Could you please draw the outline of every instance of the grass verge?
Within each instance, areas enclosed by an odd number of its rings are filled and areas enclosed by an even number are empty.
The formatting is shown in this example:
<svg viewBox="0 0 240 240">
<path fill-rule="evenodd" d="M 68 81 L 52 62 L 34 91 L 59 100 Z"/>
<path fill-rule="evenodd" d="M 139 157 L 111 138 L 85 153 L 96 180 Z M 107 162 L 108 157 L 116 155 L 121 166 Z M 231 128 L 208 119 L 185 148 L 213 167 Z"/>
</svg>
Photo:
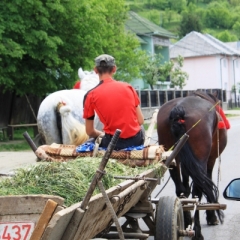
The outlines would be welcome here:
<svg viewBox="0 0 240 240">
<path fill-rule="evenodd" d="M 34 138 L 33 128 L 20 128 L 14 130 L 14 140 L 3 139 L 3 136 L 1 132 L 0 135 L 0 152 L 5 151 L 18 151 L 31 150 L 30 146 L 28 144 L 24 138 L 23 135 L 24 132 L 27 131 L 31 138 Z"/>
</svg>

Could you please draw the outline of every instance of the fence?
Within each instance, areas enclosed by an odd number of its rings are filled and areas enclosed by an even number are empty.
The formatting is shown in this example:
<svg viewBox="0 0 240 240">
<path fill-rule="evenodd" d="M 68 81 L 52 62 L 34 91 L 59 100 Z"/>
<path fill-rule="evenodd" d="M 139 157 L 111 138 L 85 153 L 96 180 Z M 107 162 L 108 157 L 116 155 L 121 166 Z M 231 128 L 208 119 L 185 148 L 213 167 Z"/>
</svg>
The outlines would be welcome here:
<svg viewBox="0 0 240 240">
<path fill-rule="evenodd" d="M 240 93 L 236 92 L 228 91 L 227 93 L 228 99 L 227 103 L 228 107 L 228 109 L 239 108 L 240 108 Z"/>
<path fill-rule="evenodd" d="M 141 103 L 141 108 L 145 119 L 147 119 L 151 117 L 155 109 L 158 108 L 168 101 L 169 101 L 175 98 L 190 96 L 193 91 L 187 90 L 139 90 L 138 93 Z M 217 89 L 197 89 L 203 91 L 210 93 L 215 93 L 216 91 L 218 95 L 218 99 L 222 101 L 222 105 L 226 105 L 227 99 L 226 91 L 225 90 Z"/>
<path fill-rule="evenodd" d="M 228 109 L 239 108 L 240 108 L 240 98 L 238 95 L 238 99 L 237 97 L 235 102 L 235 99 L 229 99 L 228 102 Z"/>
<path fill-rule="evenodd" d="M 0 86 L 0 127 L 3 126 L 7 126 L 10 124 L 21 124 L 36 123 L 36 119 L 35 117 L 37 114 L 42 98 L 30 95 L 26 95 L 21 97 L 16 95 L 14 92 L 7 92 L 9 91 L 4 92 L 2 88 Z"/>
<path fill-rule="evenodd" d="M 29 102 L 27 100 L 26 96 L 21 97 L 17 96 L 13 93 L 9 92 L 3 92 L 0 86 L 0 126 L 6 126 L 10 124 L 14 124 L 35 123 L 36 121 L 34 115 L 37 115 L 38 109 L 43 98 L 41 98 L 34 96 L 28 96 Z M 155 109 L 158 108 L 166 102 L 175 98 L 181 97 L 185 97 L 191 94 L 194 91 L 180 90 L 139 90 L 138 92 L 141 102 L 141 107 L 145 118 L 150 117 Z M 219 89 L 202 89 L 200 90 L 212 93 L 216 91 L 218 92 L 218 97 L 223 103 L 227 101 L 226 91 Z M 231 102 L 230 107 L 234 104 Z M 30 107 L 29 101 L 32 105 Z"/>
<path fill-rule="evenodd" d="M 158 107 L 162 105 L 166 102 L 175 98 L 184 97 L 188 96 L 194 91 L 182 90 L 139 90 L 138 93 L 139 96 L 141 101 L 141 108 L 152 107 Z M 218 99 L 222 101 L 222 102 L 226 102 L 226 92 L 225 90 L 217 89 L 199 89 L 210 93 L 213 93 L 217 91 L 218 95 Z"/>
</svg>

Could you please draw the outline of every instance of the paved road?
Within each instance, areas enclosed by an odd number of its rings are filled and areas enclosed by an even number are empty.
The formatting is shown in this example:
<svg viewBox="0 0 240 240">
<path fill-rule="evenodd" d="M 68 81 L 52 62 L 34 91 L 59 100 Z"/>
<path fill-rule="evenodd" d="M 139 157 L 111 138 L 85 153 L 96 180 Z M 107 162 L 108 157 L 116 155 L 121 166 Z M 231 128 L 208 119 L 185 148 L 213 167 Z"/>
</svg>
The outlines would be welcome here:
<svg viewBox="0 0 240 240">
<path fill-rule="evenodd" d="M 14 169 L 17 168 L 29 165 L 30 164 L 36 164 L 36 157 L 32 150 L 31 151 L 29 150 L 30 151 L 14 152 L 0 152 L 0 173 L 4 174 L 8 173 Z"/>
</svg>

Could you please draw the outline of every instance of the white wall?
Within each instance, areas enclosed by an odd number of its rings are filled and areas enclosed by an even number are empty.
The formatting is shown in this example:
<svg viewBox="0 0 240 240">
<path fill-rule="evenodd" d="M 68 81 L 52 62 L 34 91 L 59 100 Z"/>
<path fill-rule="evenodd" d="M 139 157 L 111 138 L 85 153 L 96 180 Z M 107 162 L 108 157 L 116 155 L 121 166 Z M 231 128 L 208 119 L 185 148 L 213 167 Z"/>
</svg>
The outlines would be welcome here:
<svg viewBox="0 0 240 240">
<path fill-rule="evenodd" d="M 227 91 L 228 93 L 227 99 L 231 98 L 231 92 L 232 86 L 240 81 L 240 58 L 226 56 L 222 56 L 218 55 L 219 56 L 210 56 L 190 58 L 184 58 L 184 64 L 182 70 L 186 71 L 189 75 L 189 79 L 186 82 L 186 86 L 184 86 L 183 90 L 210 89 L 219 88 Z"/>
<path fill-rule="evenodd" d="M 192 90 L 210 88 L 210 89 L 215 88 L 221 88 L 220 62 L 219 60 L 220 59 L 215 56 L 210 56 L 206 57 L 190 58 L 185 58 L 184 60 L 184 64 L 182 70 L 186 71 L 189 75 L 189 79 L 186 82 L 186 86 L 182 89 L 188 90 Z M 225 69 L 223 69 L 223 73 L 225 73 Z"/>
</svg>

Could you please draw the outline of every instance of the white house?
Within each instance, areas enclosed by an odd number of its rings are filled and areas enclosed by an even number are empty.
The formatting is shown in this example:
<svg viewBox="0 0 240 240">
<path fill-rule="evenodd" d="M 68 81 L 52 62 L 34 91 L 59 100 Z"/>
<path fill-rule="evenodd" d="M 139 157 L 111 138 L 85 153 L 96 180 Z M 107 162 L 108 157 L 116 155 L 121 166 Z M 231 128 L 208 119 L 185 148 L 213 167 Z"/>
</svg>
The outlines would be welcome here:
<svg viewBox="0 0 240 240">
<path fill-rule="evenodd" d="M 232 96 L 231 90 L 240 82 L 240 50 L 220 41 L 212 36 L 208 34 L 203 34 L 193 31 L 185 36 L 179 41 L 170 47 L 170 58 L 174 60 L 180 54 L 184 59 L 184 65 L 182 69 L 189 74 L 189 78 L 186 82 L 186 86 L 182 89 L 188 90 L 205 89 L 221 89 L 226 90 L 227 94 L 227 99 L 233 98 L 236 96 Z"/>
</svg>

